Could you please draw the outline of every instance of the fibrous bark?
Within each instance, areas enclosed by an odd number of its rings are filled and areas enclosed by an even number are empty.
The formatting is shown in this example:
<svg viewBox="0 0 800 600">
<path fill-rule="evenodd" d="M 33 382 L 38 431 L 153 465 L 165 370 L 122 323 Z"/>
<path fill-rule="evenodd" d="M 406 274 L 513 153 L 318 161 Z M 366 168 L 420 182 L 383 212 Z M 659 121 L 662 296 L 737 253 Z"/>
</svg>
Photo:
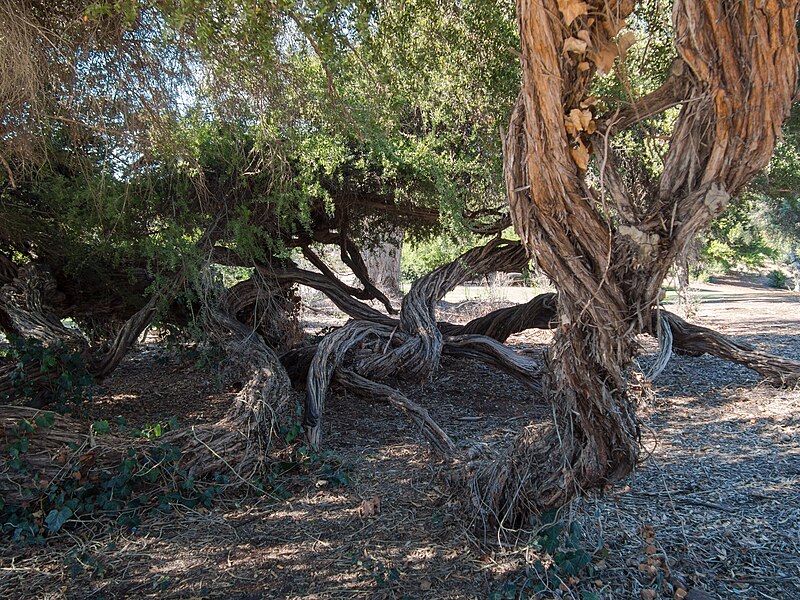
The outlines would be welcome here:
<svg viewBox="0 0 800 600">
<path fill-rule="evenodd" d="M 443 346 L 442 335 L 437 326 L 434 309 L 441 298 L 456 286 L 473 277 L 497 271 L 518 271 L 528 262 L 524 250 L 520 245 L 498 240 L 494 240 L 486 245 L 470 250 L 454 261 L 417 280 L 402 301 L 400 316 L 399 331 L 409 336 L 408 342 L 394 348 L 371 361 L 367 369 L 373 376 L 384 377 L 398 373 L 410 379 L 420 381 L 427 377 L 438 368 Z"/>
<path fill-rule="evenodd" d="M 779 357 L 756 349 L 749 345 L 734 341 L 710 329 L 689 323 L 672 313 L 661 310 L 672 332 L 674 348 L 683 353 L 696 356 L 706 353 L 713 356 L 740 364 L 756 372 L 772 385 L 787 386 L 796 385 L 800 380 L 800 362 Z"/>
<path fill-rule="evenodd" d="M 597 68 L 608 70 L 607 53 L 618 47 L 615 38 L 634 6 L 633 0 L 603 0 L 599 5 L 561 3 L 554 0 L 518 0 L 518 15 L 522 55 L 522 87 L 505 142 L 506 177 L 513 222 L 525 245 L 559 291 L 558 326 L 549 354 L 548 385 L 555 421 L 544 436 L 528 426 L 505 455 L 473 478 L 473 491 L 482 516 L 494 524 L 523 522 L 532 514 L 561 505 L 582 490 L 601 487 L 629 473 L 638 459 L 638 428 L 634 403 L 623 375 L 636 349 L 635 336 L 648 328 L 664 275 L 696 233 L 704 229 L 751 176 L 767 164 L 797 86 L 797 0 L 764 4 L 749 0 L 723 6 L 715 0 L 677 0 L 673 14 L 679 60 L 673 67 L 669 89 L 626 111 L 629 125 L 674 103 L 682 104 L 657 192 L 636 206 L 616 169 L 606 136 L 613 135 L 616 111 L 603 120 L 589 96 L 591 78 Z M 585 175 L 591 152 L 596 152 L 603 190 L 590 190 Z"/>
<path fill-rule="evenodd" d="M 420 382 L 437 369 L 443 351 L 479 359 L 492 364 L 529 384 L 530 388 L 537 389 L 534 379 L 538 378 L 538 366 L 529 358 L 515 354 L 491 338 L 476 335 L 446 336 L 438 329 L 435 317 L 435 304 L 451 289 L 468 278 L 499 270 L 517 271 L 528 261 L 520 245 L 496 239 L 484 246 L 470 250 L 453 262 L 438 269 L 414 283 L 402 303 L 399 322 L 384 316 L 371 320 L 354 320 L 324 338 L 317 348 L 307 372 L 306 381 L 307 395 L 304 420 L 310 445 L 317 449 L 321 442 L 324 399 L 336 372 L 352 372 L 367 388 L 364 393 L 373 393 L 377 381 L 398 376 Z M 423 428 L 436 449 L 449 452 L 450 445 L 442 442 L 434 427 Z M 385 385 L 380 394 L 386 398 L 399 398 L 403 395 Z M 293 353 L 293 358 L 301 358 L 303 353 Z M 356 384 L 351 380 L 348 384 L 351 388 Z"/>
<path fill-rule="evenodd" d="M 690 323 L 677 315 L 663 309 L 653 312 L 651 322 L 645 332 L 660 339 L 659 327 L 669 326 L 672 349 L 682 354 L 693 356 L 709 355 L 745 366 L 762 376 L 769 384 L 780 386 L 792 386 L 800 382 L 800 362 L 780 357 L 757 349 L 747 344 L 733 340 L 711 329 Z M 528 303 L 499 309 L 461 326 L 440 322 L 440 329 L 452 335 L 472 333 L 490 337 L 503 343 L 510 335 L 534 328 L 551 329 L 558 327 L 556 303 L 558 297 L 554 292 L 537 295 Z M 663 322 L 659 326 L 659 317 Z"/>
<path fill-rule="evenodd" d="M 654 312 L 651 323 L 645 332 L 660 339 L 657 315 L 661 315 L 670 329 L 672 349 L 682 354 L 693 356 L 707 354 L 745 366 L 756 372 L 773 385 L 795 385 L 800 379 L 800 362 L 787 359 L 756 349 L 747 344 L 730 339 L 713 330 L 692 324 L 665 309 Z M 512 335 L 531 329 L 553 329 L 558 328 L 557 293 L 544 293 L 536 296 L 527 303 L 501 308 L 461 325 L 444 322 L 437 323 L 437 327 L 444 337 L 443 353 L 456 356 L 477 358 L 474 354 L 470 356 L 470 350 L 460 351 L 456 340 L 461 336 L 477 336 L 472 339 L 489 338 L 502 344 Z M 305 388 L 309 368 L 317 350 L 317 345 L 297 347 L 282 354 L 280 358 L 294 386 L 301 389 Z M 523 383 L 535 390 L 541 390 L 538 375 L 532 379 L 527 363 L 519 370 L 507 361 L 499 368 L 508 372 L 520 374 Z M 399 326 L 399 320 L 383 316 L 379 324 L 388 326 L 392 330 Z M 484 362 L 493 362 L 484 354 L 478 359 Z M 505 348 L 503 353 L 511 353 L 511 349 Z"/>
</svg>

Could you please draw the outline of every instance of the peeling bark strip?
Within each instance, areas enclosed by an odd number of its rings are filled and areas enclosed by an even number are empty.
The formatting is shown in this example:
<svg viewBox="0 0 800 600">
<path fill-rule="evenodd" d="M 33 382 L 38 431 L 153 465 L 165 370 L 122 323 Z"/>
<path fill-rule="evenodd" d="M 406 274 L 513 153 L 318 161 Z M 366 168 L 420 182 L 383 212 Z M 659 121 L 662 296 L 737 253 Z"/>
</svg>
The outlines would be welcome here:
<svg viewBox="0 0 800 600">
<path fill-rule="evenodd" d="M 638 457 L 638 424 L 623 374 L 636 350 L 635 336 L 648 328 L 660 285 L 670 265 L 698 231 L 702 231 L 755 172 L 766 166 L 797 86 L 797 0 L 748 0 L 726 3 L 715 0 L 676 0 L 673 15 L 679 57 L 666 86 L 625 110 L 621 120 L 630 125 L 675 103 L 682 103 L 658 191 L 636 210 L 599 129 L 613 136 L 615 111 L 600 116 L 588 92 L 594 71 L 607 72 L 615 58 L 631 42 L 629 33 L 621 32 L 634 0 L 602 0 L 586 3 L 551 0 L 517 0 L 522 56 L 522 87 L 504 145 L 506 180 L 514 225 L 526 247 L 559 290 L 558 329 L 549 354 L 549 384 L 556 422 L 543 438 L 527 427 L 506 456 L 478 473 L 472 484 L 478 510 L 489 523 L 522 522 L 531 514 L 563 504 L 580 491 L 602 486 L 629 473 Z M 590 190 L 584 175 L 592 152 L 597 152 L 603 190 Z M 596 199 L 605 197 L 614 210 L 603 210 Z M 620 227 L 610 212 L 623 220 Z"/>
</svg>

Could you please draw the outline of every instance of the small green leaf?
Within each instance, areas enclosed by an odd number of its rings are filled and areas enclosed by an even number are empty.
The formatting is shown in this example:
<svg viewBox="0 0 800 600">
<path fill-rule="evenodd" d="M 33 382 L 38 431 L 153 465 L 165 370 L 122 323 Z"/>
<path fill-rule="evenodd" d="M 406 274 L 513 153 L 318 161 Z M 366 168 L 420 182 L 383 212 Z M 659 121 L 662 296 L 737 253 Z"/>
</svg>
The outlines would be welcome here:
<svg viewBox="0 0 800 600">
<path fill-rule="evenodd" d="M 60 530 L 61 528 L 73 514 L 72 510 L 66 507 L 59 510 L 55 509 L 51 510 L 45 518 L 45 523 L 50 531 L 54 533 Z"/>
<path fill-rule="evenodd" d="M 50 428 L 54 424 L 55 420 L 55 413 L 51 412 L 44 412 L 44 413 L 37 415 L 34 420 L 38 428 Z"/>
<path fill-rule="evenodd" d="M 106 434 L 110 432 L 110 423 L 106 420 L 98 420 L 93 423 L 93 429 L 96 434 L 101 435 Z"/>
</svg>

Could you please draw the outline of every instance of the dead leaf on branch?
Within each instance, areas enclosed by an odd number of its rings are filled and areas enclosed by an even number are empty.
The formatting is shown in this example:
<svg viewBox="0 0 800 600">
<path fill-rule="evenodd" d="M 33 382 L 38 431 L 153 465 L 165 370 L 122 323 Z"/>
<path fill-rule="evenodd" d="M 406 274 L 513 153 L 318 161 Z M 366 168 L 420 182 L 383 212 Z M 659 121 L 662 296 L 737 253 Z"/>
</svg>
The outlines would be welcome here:
<svg viewBox="0 0 800 600">
<path fill-rule="evenodd" d="M 589 55 L 590 60 L 596 65 L 598 72 L 601 76 L 610 73 L 613 66 L 614 61 L 618 54 L 618 49 L 616 45 L 612 43 L 607 43 L 596 50 L 593 50 Z"/>
<path fill-rule="evenodd" d="M 624 55 L 630 47 L 634 45 L 636 41 L 636 37 L 635 33 L 631 31 L 627 31 L 618 38 L 617 43 L 618 51 L 620 56 Z"/>
<path fill-rule="evenodd" d="M 583 40 L 579 39 L 575 37 L 570 37 L 565 40 L 563 48 L 563 53 L 572 52 L 578 54 L 584 54 L 587 49 L 587 43 Z"/>
<path fill-rule="evenodd" d="M 569 26 L 577 17 L 588 14 L 588 4 L 579 0 L 558 0 L 558 7 L 564 19 L 565 24 Z"/>
<path fill-rule="evenodd" d="M 582 123 L 581 114 L 581 110 L 576 108 L 570 111 L 568 119 L 569 123 L 567 128 L 569 132 L 573 135 L 576 133 L 584 130 Z"/>
<path fill-rule="evenodd" d="M 607 18 L 603 20 L 603 24 L 610 38 L 617 35 L 626 25 L 626 21 L 622 19 Z"/>
<path fill-rule="evenodd" d="M 569 117 L 565 117 L 565 128 L 567 132 L 570 137 L 575 138 L 578 134 L 578 130 L 576 129 L 574 124 Z"/>
<path fill-rule="evenodd" d="M 579 139 L 576 146 L 570 148 L 571 155 L 574 161 L 581 170 L 586 170 L 589 162 L 590 154 L 588 149 L 580 139 Z"/>
<path fill-rule="evenodd" d="M 592 43 L 589 31 L 585 29 L 581 29 L 583 30 L 578 31 L 576 35 L 577 38 L 585 42 L 588 47 L 592 46 Z"/>
<path fill-rule="evenodd" d="M 569 114 L 565 119 L 565 126 L 568 133 L 571 137 L 576 137 L 579 132 L 585 131 L 590 134 L 596 132 L 596 125 L 591 110 L 575 108 L 571 110 Z"/>
<path fill-rule="evenodd" d="M 583 129 L 588 131 L 593 119 L 592 111 L 585 109 L 579 112 L 579 118 Z"/>
<path fill-rule="evenodd" d="M 601 76 L 610 73 L 613 67 L 614 60 L 619 56 L 623 56 L 627 51 L 636 41 L 636 35 L 631 31 L 627 31 L 619 37 L 616 42 L 606 42 L 589 52 L 589 58 L 596 66 Z"/>
</svg>

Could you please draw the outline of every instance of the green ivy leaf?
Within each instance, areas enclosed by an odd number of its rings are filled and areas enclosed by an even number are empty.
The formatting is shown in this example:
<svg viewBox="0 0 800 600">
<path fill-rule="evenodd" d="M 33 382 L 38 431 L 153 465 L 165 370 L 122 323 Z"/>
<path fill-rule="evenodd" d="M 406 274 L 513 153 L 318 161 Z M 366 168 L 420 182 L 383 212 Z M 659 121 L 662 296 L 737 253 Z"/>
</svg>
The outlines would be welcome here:
<svg viewBox="0 0 800 600">
<path fill-rule="evenodd" d="M 51 412 L 46 412 L 36 416 L 34 420 L 37 427 L 42 428 L 50 428 L 54 424 L 55 420 L 55 413 Z"/>
<path fill-rule="evenodd" d="M 109 433 L 111 429 L 110 428 L 110 423 L 106 420 L 98 420 L 93 423 L 93 429 L 95 433 L 99 435 L 103 435 Z"/>
<path fill-rule="evenodd" d="M 73 514 L 72 510 L 66 507 L 59 510 L 55 509 L 51 510 L 45 518 L 45 522 L 50 532 L 54 533 L 60 530 L 61 528 Z"/>
</svg>

